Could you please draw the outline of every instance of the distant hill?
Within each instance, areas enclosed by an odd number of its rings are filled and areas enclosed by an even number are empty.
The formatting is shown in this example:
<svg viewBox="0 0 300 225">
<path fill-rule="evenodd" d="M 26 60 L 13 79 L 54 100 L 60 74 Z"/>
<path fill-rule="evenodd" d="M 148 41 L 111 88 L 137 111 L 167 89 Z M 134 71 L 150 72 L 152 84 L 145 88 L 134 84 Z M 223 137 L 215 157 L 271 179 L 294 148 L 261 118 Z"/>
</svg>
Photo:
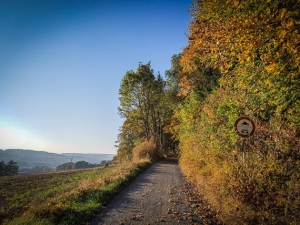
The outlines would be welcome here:
<svg viewBox="0 0 300 225">
<path fill-rule="evenodd" d="M 18 163 L 19 168 L 25 168 L 39 166 L 47 166 L 53 168 L 57 167 L 57 166 L 71 161 L 75 163 L 79 161 L 85 161 L 91 163 L 99 163 L 103 160 L 112 160 L 115 154 L 99 154 L 67 153 L 59 154 L 42 151 L 27 150 L 19 149 L 8 149 L 4 150 L 0 150 L 0 161 L 4 161 L 6 163 L 11 160 L 12 160 Z"/>
</svg>

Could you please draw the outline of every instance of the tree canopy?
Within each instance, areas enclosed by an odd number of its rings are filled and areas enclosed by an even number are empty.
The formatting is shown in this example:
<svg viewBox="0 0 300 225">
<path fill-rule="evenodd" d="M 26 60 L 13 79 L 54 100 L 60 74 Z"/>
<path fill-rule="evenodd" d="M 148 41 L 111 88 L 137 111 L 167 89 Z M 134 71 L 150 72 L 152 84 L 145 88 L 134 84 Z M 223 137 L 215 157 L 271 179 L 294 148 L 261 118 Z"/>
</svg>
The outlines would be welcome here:
<svg viewBox="0 0 300 225">
<path fill-rule="evenodd" d="M 11 160 L 7 163 L 6 163 L 3 161 L 0 162 L 0 176 L 8 176 L 17 175 L 19 171 L 19 166 L 18 168 L 17 162 L 16 162 L 12 160 Z"/>
<path fill-rule="evenodd" d="M 138 67 L 136 71 L 131 70 L 126 72 L 126 73 L 122 80 L 119 91 L 120 97 L 120 103 L 119 112 L 121 117 L 125 118 L 121 131 L 118 138 L 119 148 L 118 156 L 124 155 L 128 156 L 132 155 L 132 149 L 144 141 L 148 141 L 153 140 L 159 150 L 163 152 L 171 141 L 170 136 L 163 132 L 163 129 L 166 124 L 166 120 L 168 115 L 168 110 L 165 105 L 166 101 L 166 96 L 165 91 L 166 87 L 166 83 L 159 73 L 155 77 L 154 72 L 151 68 L 151 64 L 150 62 L 146 64 L 139 63 Z"/>
</svg>

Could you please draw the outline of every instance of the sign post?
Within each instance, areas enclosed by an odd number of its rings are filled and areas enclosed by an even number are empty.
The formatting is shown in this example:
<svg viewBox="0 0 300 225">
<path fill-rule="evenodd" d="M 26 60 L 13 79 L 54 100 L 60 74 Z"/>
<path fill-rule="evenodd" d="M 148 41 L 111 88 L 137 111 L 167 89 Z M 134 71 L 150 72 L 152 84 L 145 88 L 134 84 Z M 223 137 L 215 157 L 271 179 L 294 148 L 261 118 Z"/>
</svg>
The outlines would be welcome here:
<svg viewBox="0 0 300 225">
<path fill-rule="evenodd" d="M 254 134 L 255 130 L 255 125 L 254 121 L 250 118 L 245 116 L 241 116 L 235 121 L 234 126 L 236 133 L 240 136 L 244 138 L 246 138 L 251 136 Z M 243 164 L 245 161 L 245 139 L 243 141 L 243 160 Z"/>
<path fill-rule="evenodd" d="M 240 136 L 244 138 L 245 138 L 249 137 L 253 135 L 255 131 L 255 124 L 251 118 L 245 116 L 241 116 L 235 121 L 234 125 L 236 133 Z"/>
</svg>

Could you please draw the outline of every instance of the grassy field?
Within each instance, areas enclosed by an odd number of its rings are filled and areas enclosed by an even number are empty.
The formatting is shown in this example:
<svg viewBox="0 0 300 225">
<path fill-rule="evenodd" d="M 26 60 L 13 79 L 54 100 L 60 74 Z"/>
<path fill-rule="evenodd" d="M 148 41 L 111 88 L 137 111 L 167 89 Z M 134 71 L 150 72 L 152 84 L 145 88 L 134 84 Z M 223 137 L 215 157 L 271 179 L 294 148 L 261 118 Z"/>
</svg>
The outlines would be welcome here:
<svg viewBox="0 0 300 225">
<path fill-rule="evenodd" d="M 151 164 L 148 161 L 134 164 L 131 163 L 119 165 L 114 167 L 103 168 L 55 173 L 28 175 L 8 177 L 0 177 L 0 197 L 1 201 L 0 210 L 0 224 L 77 224 L 85 222 L 101 209 L 107 203 L 123 188 L 128 184 L 146 168 Z"/>
</svg>

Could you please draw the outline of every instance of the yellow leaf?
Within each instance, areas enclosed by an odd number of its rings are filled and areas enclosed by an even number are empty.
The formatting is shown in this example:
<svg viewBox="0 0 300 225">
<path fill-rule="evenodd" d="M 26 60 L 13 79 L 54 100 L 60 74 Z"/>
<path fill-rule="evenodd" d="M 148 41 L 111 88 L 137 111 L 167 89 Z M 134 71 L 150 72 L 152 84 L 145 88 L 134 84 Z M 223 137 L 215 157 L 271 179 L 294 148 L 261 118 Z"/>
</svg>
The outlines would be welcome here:
<svg viewBox="0 0 300 225">
<path fill-rule="evenodd" d="M 269 72 L 273 72 L 277 73 L 279 70 L 278 64 L 273 62 L 273 63 L 268 64 L 270 65 L 265 66 L 266 71 Z"/>
<path fill-rule="evenodd" d="M 234 7 L 237 7 L 239 5 L 239 1 L 235 0 L 234 3 Z"/>
<path fill-rule="evenodd" d="M 282 39 L 284 39 L 288 31 L 284 29 L 281 29 L 279 32 L 279 37 Z"/>
<path fill-rule="evenodd" d="M 286 13 L 287 9 L 285 8 L 283 8 L 280 13 L 280 19 L 283 19 Z"/>
<path fill-rule="evenodd" d="M 286 28 L 291 31 L 292 30 L 296 29 L 295 28 L 294 20 L 291 18 L 289 18 L 287 23 L 286 24 Z"/>
</svg>

